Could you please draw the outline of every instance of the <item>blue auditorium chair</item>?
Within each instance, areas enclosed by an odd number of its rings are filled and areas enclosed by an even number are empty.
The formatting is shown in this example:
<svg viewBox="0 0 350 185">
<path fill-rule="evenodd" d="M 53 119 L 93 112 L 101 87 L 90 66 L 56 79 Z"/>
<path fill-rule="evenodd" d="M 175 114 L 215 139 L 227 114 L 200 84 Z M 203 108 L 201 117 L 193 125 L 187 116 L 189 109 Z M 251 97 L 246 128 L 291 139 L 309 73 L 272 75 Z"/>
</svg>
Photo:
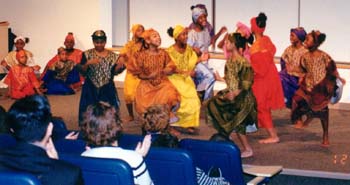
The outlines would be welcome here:
<svg viewBox="0 0 350 185">
<path fill-rule="evenodd" d="M 155 185 L 193 185 L 197 184 L 196 177 L 195 168 L 192 160 L 191 155 L 188 151 L 179 149 L 161 148 L 151 148 L 145 159 L 145 161 L 151 177 Z"/>
<path fill-rule="evenodd" d="M 86 142 L 82 140 L 78 140 L 60 139 L 61 140 L 54 141 L 54 144 L 56 149 L 59 154 L 63 153 L 72 154 L 76 154 L 80 155 L 82 153 L 86 150 Z"/>
<path fill-rule="evenodd" d="M 30 174 L 26 173 L 16 172 L 5 171 L 1 171 L 0 174 L 0 184 L 5 185 L 41 185 L 40 181 L 34 176 Z"/>
<path fill-rule="evenodd" d="M 13 136 L 9 134 L 3 134 L 5 133 L 1 134 L 0 135 L 0 150 L 5 149 L 9 147 L 14 146 L 16 144 L 16 140 Z"/>
<path fill-rule="evenodd" d="M 250 175 L 257 176 L 247 184 L 259 184 L 267 182 L 269 178 L 278 173 L 282 170 L 282 166 L 251 166 L 247 169 L 243 169 L 242 166 L 239 148 L 235 144 L 231 142 L 198 140 L 196 139 L 182 139 L 180 142 L 180 148 L 188 150 L 192 155 L 193 160 L 195 165 L 205 171 L 209 171 L 213 167 L 220 168 L 223 177 L 228 180 L 231 184 L 236 185 L 241 185 L 246 184 L 245 182 L 243 177 L 243 173 L 246 173 Z"/>
<path fill-rule="evenodd" d="M 122 134 L 118 141 L 118 146 L 122 147 L 121 148 L 133 150 L 136 148 L 138 142 L 142 142 L 144 137 L 145 136 L 140 135 L 128 134 Z"/>
<path fill-rule="evenodd" d="M 93 158 L 89 157 L 85 157 L 79 156 L 75 154 L 61 154 L 60 159 L 76 165 L 82 169 L 83 177 L 85 185 L 97 185 L 95 184 L 102 185 L 134 185 L 133 175 L 132 170 L 129 164 L 122 160 L 116 159 Z"/>
</svg>

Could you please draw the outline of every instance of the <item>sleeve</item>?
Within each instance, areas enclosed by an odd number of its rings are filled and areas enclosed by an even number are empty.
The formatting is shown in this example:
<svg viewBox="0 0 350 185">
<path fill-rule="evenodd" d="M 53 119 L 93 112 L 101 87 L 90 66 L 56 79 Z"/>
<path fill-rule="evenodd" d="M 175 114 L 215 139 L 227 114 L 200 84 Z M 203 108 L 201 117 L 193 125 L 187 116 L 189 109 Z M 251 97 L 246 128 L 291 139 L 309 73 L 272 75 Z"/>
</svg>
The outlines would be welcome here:
<svg viewBox="0 0 350 185">
<path fill-rule="evenodd" d="M 170 57 L 168 53 L 165 51 L 163 52 L 165 56 L 165 69 L 163 70 L 169 70 L 169 72 L 173 72 L 172 73 L 176 71 L 177 68 L 175 63 L 174 62 Z"/>
<path fill-rule="evenodd" d="M 13 70 L 10 69 L 9 73 L 6 75 L 4 82 L 6 84 L 9 86 L 13 85 L 11 84 L 13 77 Z"/>
<path fill-rule="evenodd" d="M 32 83 L 32 85 L 36 88 L 40 88 L 40 83 L 37 78 L 33 70 L 33 69 L 30 68 L 30 71 L 28 73 L 29 78 Z"/>
<path fill-rule="evenodd" d="M 128 71 L 134 75 L 137 75 L 141 73 L 141 71 L 142 65 L 141 67 L 142 56 L 138 51 L 134 56 L 130 56 L 127 66 Z"/>
<path fill-rule="evenodd" d="M 254 76 L 254 72 L 252 68 L 249 64 L 244 64 L 242 68 L 241 75 L 241 86 L 242 90 L 247 90 L 251 89 L 251 87 L 253 83 Z"/>
</svg>

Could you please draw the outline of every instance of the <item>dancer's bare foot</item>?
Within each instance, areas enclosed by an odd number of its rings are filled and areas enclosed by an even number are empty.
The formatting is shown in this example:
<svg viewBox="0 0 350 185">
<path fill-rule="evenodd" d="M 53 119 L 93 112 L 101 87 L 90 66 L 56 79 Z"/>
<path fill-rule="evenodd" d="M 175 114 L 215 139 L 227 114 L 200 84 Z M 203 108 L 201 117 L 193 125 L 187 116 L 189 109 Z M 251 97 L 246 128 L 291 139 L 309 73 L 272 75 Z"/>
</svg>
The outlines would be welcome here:
<svg viewBox="0 0 350 185">
<path fill-rule="evenodd" d="M 278 143 L 280 141 L 278 137 L 270 137 L 268 138 L 259 140 L 258 142 L 261 144 L 267 144 Z"/>
<path fill-rule="evenodd" d="M 323 147 L 329 147 L 330 145 L 330 143 L 328 139 L 325 140 L 324 139 L 321 145 Z"/>
<path fill-rule="evenodd" d="M 241 153 L 241 158 L 248 158 L 253 156 L 253 150 L 246 150 Z"/>
<path fill-rule="evenodd" d="M 295 122 L 294 128 L 300 129 L 304 127 L 304 123 L 300 120 L 299 120 Z"/>
</svg>

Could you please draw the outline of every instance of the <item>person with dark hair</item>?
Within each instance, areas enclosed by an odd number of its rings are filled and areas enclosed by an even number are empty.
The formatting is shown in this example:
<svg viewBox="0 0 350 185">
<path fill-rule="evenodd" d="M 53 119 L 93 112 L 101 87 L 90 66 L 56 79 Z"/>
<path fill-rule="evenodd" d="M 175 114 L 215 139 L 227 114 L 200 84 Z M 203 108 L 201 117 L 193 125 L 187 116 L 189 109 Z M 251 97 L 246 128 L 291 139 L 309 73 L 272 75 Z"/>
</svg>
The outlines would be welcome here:
<svg viewBox="0 0 350 185">
<path fill-rule="evenodd" d="M 133 57 L 135 53 L 141 50 L 144 41 L 142 37 L 142 33 L 144 32 L 144 26 L 140 24 L 134 24 L 131 29 L 132 35 L 132 39 L 126 43 L 124 47 L 121 50 L 119 54 L 120 54 L 120 58 L 123 63 L 125 63 L 127 71 L 126 74 L 124 82 L 124 98 L 129 116 L 127 121 L 132 121 L 134 120 L 134 116 L 133 105 L 135 102 L 135 92 L 140 80 L 137 76 L 133 75 L 128 69 L 129 58 Z"/>
<path fill-rule="evenodd" d="M 66 49 L 62 47 L 60 47 L 57 51 L 58 55 L 58 59 L 55 63 L 51 65 L 45 74 L 42 79 L 44 88 L 46 88 L 46 94 L 65 95 L 75 94 L 74 88 L 73 84 L 78 83 L 80 80 L 79 73 L 76 67 L 74 62 L 68 59 Z"/>
<path fill-rule="evenodd" d="M 78 66 L 81 72 L 85 77 L 85 81 L 83 85 L 81 95 L 79 107 L 79 121 L 81 121 L 83 112 L 85 112 L 88 105 L 90 105 L 100 101 L 106 101 L 112 106 L 119 112 L 119 100 L 117 92 L 113 80 L 114 76 L 122 72 L 125 68 L 124 64 L 118 61 L 118 55 L 113 52 L 108 50 L 105 48 L 107 37 L 103 30 L 96 30 L 92 35 L 92 40 L 95 47 L 84 52 L 80 63 Z"/>
<path fill-rule="evenodd" d="M 18 99 L 36 94 L 42 94 L 41 90 L 40 89 L 40 83 L 37 78 L 32 68 L 27 66 L 27 61 L 28 59 L 26 54 L 24 50 L 19 50 L 21 51 L 16 52 L 16 58 L 18 62 L 19 63 L 11 67 L 8 74 L 5 78 L 4 83 L 8 85 L 8 88 L 9 96 L 14 99 Z"/>
<path fill-rule="evenodd" d="M 242 159 L 253 156 L 253 151 L 248 141 L 246 134 L 246 126 L 251 125 L 256 123 L 257 112 L 256 107 L 256 101 L 251 89 L 253 82 L 254 72 L 249 62 L 243 57 L 243 53 L 247 40 L 238 33 L 232 33 L 228 35 L 228 42 L 226 42 L 226 47 L 232 54 L 225 64 L 225 79 L 227 86 L 227 88 L 218 92 L 214 97 L 208 100 L 207 105 L 207 110 L 209 118 L 212 122 L 215 128 L 219 133 L 227 138 L 229 138 L 232 131 L 235 131 L 243 147 L 241 154 Z"/>
<path fill-rule="evenodd" d="M 6 111 L 1 105 L 0 107 L 0 134 L 5 133 L 9 133 L 9 130 L 8 126 L 5 122 L 6 115 Z"/>
<path fill-rule="evenodd" d="M 179 121 L 170 126 L 186 129 L 186 133 L 193 134 L 199 126 L 200 122 L 200 108 L 201 104 L 197 94 L 195 85 L 191 77 L 194 73 L 194 70 L 197 63 L 208 59 L 208 55 L 202 55 L 202 57 L 198 57 L 192 48 L 187 44 L 188 34 L 188 29 L 180 25 L 176 25 L 174 28 L 170 27 L 168 31 L 169 36 L 175 40 L 175 43 L 167 49 L 167 51 L 170 57 L 175 63 L 179 73 L 174 74 L 168 77 L 169 79 L 174 85 L 179 92 L 181 96 L 181 100 L 180 107 L 177 112 L 177 116 L 179 117 Z"/>
<path fill-rule="evenodd" d="M 68 32 L 67 36 L 65 37 L 64 44 L 66 52 L 67 60 L 73 61 L 75 65 L 79 64 L 81 60 L 82 56 L 82 51 L 79 49 L 74 48 L 75 44 L 75 40 L 74 35 L 72 32 Z M 59 61 L 59 54 L 56 54 L 52 59 L 47 62 L 46 66 L 40 76 L 40 80 L 41 78 L 42 80 L 45 75 L 47 70 L 49 69 Z M 80 81 L 73 84 L 72 83 L 73 89 L 78 90 L 80 89 L 84 80 L 83 76 L 80 76 Z"/>
<path fill-rule="evenodd" d="M 145 163 L 143 157 L 148 153 L 151 143 L 151 136 L 149 135 L 145 137 L 142 143 L 138 143 L 135 151 L 122 149 L 123 148 L 118 147 L 118 140 L 122 132 L 121 121 L 117 112 L 114 107 L 105 102 L 98 102 L 88 106 L 86 111 L 83 116 L 83 119 L 80 126 L 82 134 L 88 146 L 86 151 L 81 154 L 83 156 L 99 158 L 105 158 L 120 159 L 126 161 L 130 165 L 133 170 L 134 180 L 135 184 L 146 185 L 152 185 L 153 183 L 150 177 Z"/>
<path fill-rule="evenodd" d="M 208 55 L 209 50 L 209 46 L 214 43 L 215 46 L 216 39 L 227 29 L 224 26 L 215 37 L 211 37 L 209 31 L 206 26 L 208 24 L 207 19 L 207 14 L 206 10 L 200 7 L 195 7 L 192 9 L 192 18 L 194 25 L 189 31 L 187 43 L 191 46 L 194 51 L 196 52 L 197 56 Z M 208 60 L 202 61 L 196 65 L 194 79 L 196 86 L 197 92 L 199 93 L 201 101 L 204 101 L 213 96 L 214 93 L 213 90 L 215 82 L 215 78 L 214 73 L 208 64 Z"/>
<path fill-rule="evenodd" d="M 299 79 L 300 88 L 295 93 L 292 99 L 292 112 L 291 117 L 292 123 L 294 123 L 296 128 L 303 128 L 308 123 L 303 123 L 302 118 L 303 115 L 319 117 L 321 121 L 323 132 L 322 146 L 329 146 L 328 128 L 329 122 L 329 112 L 328 105 L 332 96 L 334 95 L 336 88 L 336 81 L 338 77 L 344 85 L 346 80 L 339 76 L 335 62 L 328 54 L 318 48 L 325 40 L 327 36 L 319 31 L 313 31 L 307 34 L 304 43 L 305 47 L 309 51 L 301 56 L 300 63 L 303 74 Z"/>
<path fill-rule="evenodd" d="M 267 130 L 269 137 L 265 139 L 259 140 L 259 143 L 275 143 L 279 142 L 279 138 L 273 124 L 272 119 L 271 110 L 285 108 L 284 99 L 282 85 L 278 73 L 277 69 L 274 62 L 274 57 L 276 50 L 276 48 L 269 37 L 263 34 L 265 30 L 267 17 L 264 13 L 260 13 L 257 17 L 253 17 L 250 21 L 251 25 L 251 30 L 255 37 L 255 40 L 250 49 L 251 55 L 251 64 L 254 71 L 254 81 L 252 89 L 257 101 L 258 121 L 258 126 Z"/>
<path fill-rule="evenodd" d="M 291 45 L 286 48 L 282 54 L 280 62 L 281 66 L 281 70 L 279 74 L 281 80 L 284 93 L 286 107 L 291 108 L 292 98 L 295 92 L 299 87 L 299 78 L 302 74 L 302 70 L 300 64 L 300 59 L 303 54 L 307 52 L 307 49 L 303 45 L 306 35 L 304 28 L 300 27 L 290 29 L 290 39 Z"/>
<path fill-rule="evenodd" d="M 169 113 L 171 118 L 170 122 L 173 123 L 179 120 L 177 116 L 176 117 L 176 112 L 180 105 L 180 95 L 173 84 L 169 81 L 168 76 L 177 73 L 177 68 L 175 64 L 171 59 L 168 53 L 163 49 L 159 48 L 161 41 L 159 34 L 155 29 L 149 29 L 143 32 L 142 36 L 145 41 L 146 47 L 148 49 L 144 49 L 138 52 L 130 59 L 133 61 L 128 64 L 128 70 L 139 78 L 140 82 L 136 90 L 135 98 L 136 110 L 139 115 L 142 115 L 149 106 L 156 104 L 164 104 L 168 105 Z"/>
<path fill-rule="evenodd" d="M 20 171 L 30 173 L 37 177 L 43 185 L 60 185 L 64 184 L 69 185 L 78 185 L 83 184 L 82 176 L 80 168 L 66 162 L 58 160 L 58 156 L 54 145 L 51 138 L 53 126 L 51 122 L 51 111 L 49 103 L 45 97 L 38 95 L 34 95 L 16 101 L 10 108 L 7 115 L 6 121 L 9 125 L 12 132 L 17 141 L 16 145 L 0 152 L 0 171 L 9 170 Z"/>
</svg>

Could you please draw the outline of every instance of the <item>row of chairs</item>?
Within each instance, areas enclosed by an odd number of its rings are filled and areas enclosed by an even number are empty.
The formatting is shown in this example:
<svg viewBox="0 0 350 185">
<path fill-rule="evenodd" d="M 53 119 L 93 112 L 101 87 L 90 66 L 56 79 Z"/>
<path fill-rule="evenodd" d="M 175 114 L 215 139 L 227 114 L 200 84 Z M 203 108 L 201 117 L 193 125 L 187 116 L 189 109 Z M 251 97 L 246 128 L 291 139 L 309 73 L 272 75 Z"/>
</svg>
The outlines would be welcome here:
<svg viewBox="0 0 350 185">
<path fill-rule="evenodd" d="M 240 152 L 237 146 L 232 143 L 224 142 L 215 142 L 191 139 L 183 139 L 180 143 L 180 149 L 158 148 L 152 148 L 145 159 L 151 177 L 155 184 L 160 185 L 164 184 L 171 185 L 175 185 L 179 184 L 190 185 L 196 184 L 195 166 L 207 171 L 213 166 L 221 168 L 222 176 L 232 184 L 236 184 L 240 185 L 245 184 L 243 176 L 243 170 L 240 156 Z M 76 154 L 81 154 L 85 149 L 85 142 L 80 140 L 60 140 L 54 143 L 61 159 L 80 166 L 83 172 L 84 181 L 87 185 L 94 184 L 133 184 L 132 171 L 129 165 L 124 161 L 113 159 L 103 159 L 82 157 Z M 118 144 L 123 148 L 133 149 L 139 141 L 143 141 L 143 137 L 138 135 L 130 135 L 126 134 L 121 137 Z M 282 170 L 281 166 L 270 168 L 268 172 L 261 173 L 261 168 L 259 168 L 260 176 L 247 183 L 249 184 L 261 184 L 266 183 L 269 178 Z M 246 171 L 251 174 L 256 175 L 253 167 Z M 0 174 L 0 183 L 3 180 Z"/>
</svg>

